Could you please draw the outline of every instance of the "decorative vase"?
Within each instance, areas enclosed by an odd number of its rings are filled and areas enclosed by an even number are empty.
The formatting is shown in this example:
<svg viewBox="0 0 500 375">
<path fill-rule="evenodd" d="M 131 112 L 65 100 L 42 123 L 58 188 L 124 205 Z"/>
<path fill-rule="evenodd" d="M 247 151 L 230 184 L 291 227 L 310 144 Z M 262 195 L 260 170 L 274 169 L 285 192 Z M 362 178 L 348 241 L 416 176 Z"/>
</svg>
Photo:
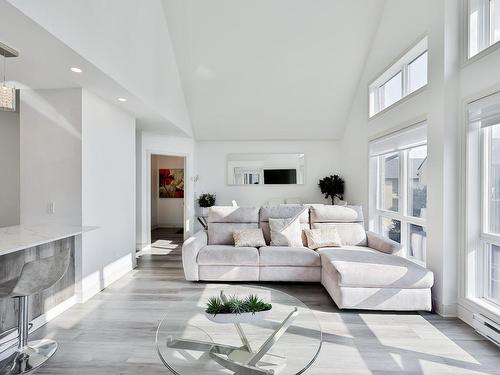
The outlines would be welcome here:
<svg viewBox="0 0 500 375">
<path fill-rule="evenodd" d="M 199 210 L 199 216 L 202 217 L 208 217 L 209 207 L 200 207 Z"/>
<path fill-rule="evenodd" d="M 207 319 L 215 323 L 222 324 L 229 324 L 250 323 L 264 320 L 267 316 L 270 310 L 262 311 L 253 313 L 251 312 L 247 313 L 235 314 L 228 313 L 222 314 L 216 314 L 216 315 L 205 313 Z"/>
</svg>

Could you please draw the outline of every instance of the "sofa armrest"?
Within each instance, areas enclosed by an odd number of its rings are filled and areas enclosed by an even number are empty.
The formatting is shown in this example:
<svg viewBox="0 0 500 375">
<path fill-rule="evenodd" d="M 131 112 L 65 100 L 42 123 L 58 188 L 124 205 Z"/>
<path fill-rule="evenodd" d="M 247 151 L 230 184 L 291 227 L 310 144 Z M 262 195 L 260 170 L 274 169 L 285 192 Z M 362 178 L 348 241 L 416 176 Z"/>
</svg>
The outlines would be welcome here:
<svg viewBox="0 0 500 375">
<path fill-rule="evenodd" d="M 367 243 L 368 247 L 372 248 L 378 251 L 388 254 L 396 255 L 400 255 L 402 249 L 402 245 L 399 243 L 386 237 L 371 231 L 367 231 Z"/>
<path fill-rule="evenodd" d="M 199 280 L 197 258 L 199 251 L 208 244 L 208 236 L 206 230 L 201 230 L 196 233 L 185 241 L 184 242 L 182 248 L 182 259 L 184 271 L 185 276 L 186 280 L 197 281 Z"/>
</svg>

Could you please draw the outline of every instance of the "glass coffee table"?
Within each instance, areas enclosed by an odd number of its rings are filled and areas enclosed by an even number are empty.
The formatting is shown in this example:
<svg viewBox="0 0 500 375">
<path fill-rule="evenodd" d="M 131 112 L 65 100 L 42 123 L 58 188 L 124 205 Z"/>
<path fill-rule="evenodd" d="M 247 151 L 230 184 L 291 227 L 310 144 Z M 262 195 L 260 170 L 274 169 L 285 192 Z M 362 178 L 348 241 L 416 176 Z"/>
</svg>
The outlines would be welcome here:
<svg viewBox="0 0 500 375">
<path fill-rule="evenodd" d="M 292 375 L 304 373 L 311 365 L 319 354 L 322 342 L 322 334 L 320 324 L 312 311 L 298 299 L 285 293 L 268 288 L 252 286 L 211 285 L 203 288 L 187 291 L 182 300 L 170 303 L 165 317 L 158 326 L 156 337 L 157 350 L 164 365 L 174 374 L 183 375 L 198 374 L 212 374 L 264 375 L 269 374 Z M 240 323 L 217 323 L 209 320 L 205 313 L 206 304 L 209 298 L 219 296 L 222 291 L 224 295 L 245 297 L 252 293 L 272 304 L 272 308 L 264 319 Z"/>
</svg>

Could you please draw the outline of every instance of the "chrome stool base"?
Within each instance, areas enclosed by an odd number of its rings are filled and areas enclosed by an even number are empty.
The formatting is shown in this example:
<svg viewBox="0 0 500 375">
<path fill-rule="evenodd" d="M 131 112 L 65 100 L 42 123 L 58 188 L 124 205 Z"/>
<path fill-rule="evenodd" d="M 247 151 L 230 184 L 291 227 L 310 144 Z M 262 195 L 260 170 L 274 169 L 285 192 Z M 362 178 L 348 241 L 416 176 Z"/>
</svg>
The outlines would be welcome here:
<svg viewBox="0 0 500 375">
<path fill-rule="evenodd" d="M 27 374 L 35 370 L 47 361 L 56 351 L 58 346 L 57 341 L 46 339 L 30 342 L 29 341 L 28 346 L 21 349 L 15 348 L 11 349 L 13 352 L 4 359 L 0 361 L 0 375 Z"/>
</svg>

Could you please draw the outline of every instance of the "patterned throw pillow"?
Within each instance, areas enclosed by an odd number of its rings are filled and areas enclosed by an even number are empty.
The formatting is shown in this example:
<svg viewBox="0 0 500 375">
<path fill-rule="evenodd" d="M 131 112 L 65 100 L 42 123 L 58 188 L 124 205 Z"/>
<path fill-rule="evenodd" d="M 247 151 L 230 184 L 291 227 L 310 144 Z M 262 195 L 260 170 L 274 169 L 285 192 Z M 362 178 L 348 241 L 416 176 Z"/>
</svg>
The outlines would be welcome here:
<svg viewBox="0 0 500 375">
<path fill-rule="evenodd" d="M 299 247 L 303 247 L 302 236 L 302 232 L 299 217 L 294 218 L 287 218 L 283 219 L 269 218 L 269 222 L 271 237 L 271 246 L 282 246 Z"/>
<path fill-rule="evenodd" d="M 314 250 L 319 248 L 326 247 L 337 247 L 342 245 L 340 236 L 336 228 L 330 226 L 326 226 L 321 228 L 315 229 L 309 229 L 305 230 L 308 246 L 309 248 Z"/>
<path fill-rule="evenodd" d="M 237 230 L 233 231 L 233 236 L 235 247 L 260 247 L 267 246 L 262 232 L 262 229 L 258 228 L 259 229 L 245 229 Z"/>
</svg>

